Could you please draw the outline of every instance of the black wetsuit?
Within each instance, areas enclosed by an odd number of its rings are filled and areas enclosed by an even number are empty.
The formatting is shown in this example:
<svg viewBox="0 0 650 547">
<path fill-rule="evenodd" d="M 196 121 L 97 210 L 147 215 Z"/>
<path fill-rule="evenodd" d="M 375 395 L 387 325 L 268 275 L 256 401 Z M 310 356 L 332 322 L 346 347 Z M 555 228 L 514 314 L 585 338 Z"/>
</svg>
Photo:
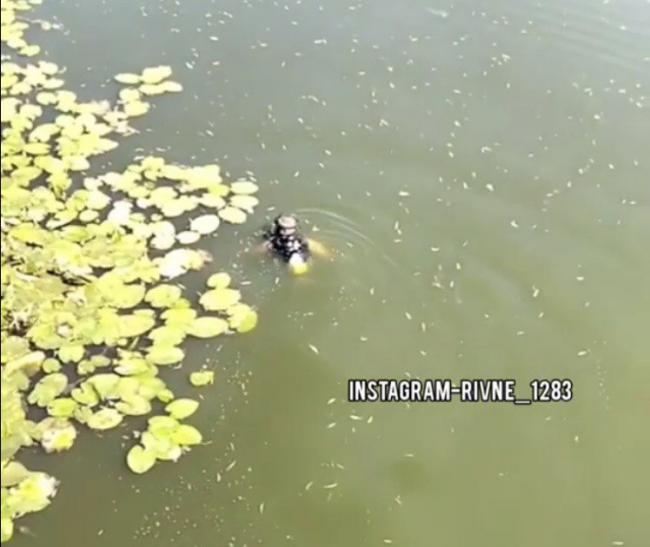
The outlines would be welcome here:
<svg viewBox="0 0 650 547">
<path fill-rule="evenodd" d="M 292 256 L 298 254 L 306 262 L 310 254 L 308 244 L 305 238 L 296 233 L 288 235 L 283 235 L 278 226 L 274 225 L 264 233 L 264 237 L 273 252 L 285 262 L 289 262 Z"/>
</svg>

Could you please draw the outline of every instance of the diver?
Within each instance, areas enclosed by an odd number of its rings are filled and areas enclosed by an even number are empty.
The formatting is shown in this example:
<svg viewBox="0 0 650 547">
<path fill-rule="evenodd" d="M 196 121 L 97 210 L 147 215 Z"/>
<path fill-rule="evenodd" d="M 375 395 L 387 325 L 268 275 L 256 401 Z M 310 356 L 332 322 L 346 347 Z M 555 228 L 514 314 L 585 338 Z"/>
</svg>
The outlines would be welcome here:
<svg viewBox="0 0 650 547">
<path fill-rule="evenodd" d="M 292 215 L 281 214 L 277 216 L 263 234 L 264 242 L 264 248 L 271 252 L 287 264 L 294 275 L 300 275 L 306 273 L 309 269 L 310 258 L 314 255 L 319 255 L 323 257 L 329 257 L 330 253 L 323 245 L 302 235 L 298 229 L 298 219 Z"/>
</svg>

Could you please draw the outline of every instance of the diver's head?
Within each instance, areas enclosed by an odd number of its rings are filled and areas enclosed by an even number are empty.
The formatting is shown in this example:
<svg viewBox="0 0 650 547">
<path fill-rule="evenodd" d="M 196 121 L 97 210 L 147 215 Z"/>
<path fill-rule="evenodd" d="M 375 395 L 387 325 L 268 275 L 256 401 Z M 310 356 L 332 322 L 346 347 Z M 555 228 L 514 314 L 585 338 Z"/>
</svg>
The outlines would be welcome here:
<svg viewBox="0 0 650 547">
<path fill-rule="evenodd" d="M 277 217 L 274 222 L 277 230 L 280 234 L 284 236 L 288 236 L 294 234 L 297 230 L 298 222 L 295 216 L 282 214 Z"/>
</svg>

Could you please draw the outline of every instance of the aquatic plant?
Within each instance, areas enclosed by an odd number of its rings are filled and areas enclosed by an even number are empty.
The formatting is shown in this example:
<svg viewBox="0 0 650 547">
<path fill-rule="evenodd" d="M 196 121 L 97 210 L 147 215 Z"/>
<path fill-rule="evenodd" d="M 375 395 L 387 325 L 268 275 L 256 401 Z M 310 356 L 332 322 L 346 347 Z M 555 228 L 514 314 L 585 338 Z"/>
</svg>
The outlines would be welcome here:
<svg viewBox="0 0 650 547">
<path fill-rule="evenodd" d="M 203 439 L 199 431 L 184 421 L 196 411 L 199 402 L 187 398 L 177 399 L 159 375 L 159 368 L 178 364 L 185 359 L 185 337 L 207 338 L 253 329 L 258 314 L 242 300 L 225 271 L 210 275 L 197 310 L 174 280 L 189 271 L 201 269 L 212 260 L 208 252 L 190 246 L 219 229 L 221 222 L 241 224 L 257 204 L 255 183 L 248 181 L 223 182 L 219 165 L 187 166 L 167 163 L 161 156 L 138 157 L 122 170 L 85 177 L 93 158 L 117 148 L 118 139 L 136 132 L 131 120 L 149 112 L 151 97 L 183 90 L 166 65 L 146 68 L 139 73 L 119 73 L 114 80 L 121 85 L 115 105 L 107 101 L 82 102 L 65 86 L 60 66 L 48 61 L 12 61 L 2 58 L 1 75 L 2 158 L 1 282 L 2 468 L 2 542 L 12 538 L 15 518 L 44 509 L 56 493 L 58 481 L 44 472 L 27 470 L 17 459 L 23 447 L 39 446 L 49 453 L 69 450 L 74 444 L 79 426 L 101 431 L 119 427 L 127 417 L 152 414 L 156 401 L 166 405 L 159 415 L 153 415 L 126 456 L 126 465 L 135 473 L 147 472 L 157 461 L 176 460 Z M 37 0 L 1 0 L 2 44 L 19 57 L 35 57 L 41 47 L 27 42 L 25 34 L 30 25 L 24 16 Z M 188 380 L 196 387 L 214 382 L 213 370 L 194 371 Z"/>
</svg>

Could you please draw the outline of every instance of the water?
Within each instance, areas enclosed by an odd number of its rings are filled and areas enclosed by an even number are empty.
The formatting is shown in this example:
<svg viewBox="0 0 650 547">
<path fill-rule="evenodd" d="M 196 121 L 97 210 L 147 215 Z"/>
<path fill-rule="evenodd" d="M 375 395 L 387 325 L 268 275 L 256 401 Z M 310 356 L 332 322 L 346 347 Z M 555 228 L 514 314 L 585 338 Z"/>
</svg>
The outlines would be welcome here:
<svg viewBox="0 0 650 547">
<path fill-rule="evenodd" d="M 219 264 L 229 267 L 238 281 L 249 280 L 245 298 L 258 304 L 261 320 L 259 330 L 215 344 L 194 343 L 184 368 L 194 370 L 207 360 L 219 373 L 195 420 L 210 442 L 176 464 L 160 465 L 144 477 L 133 477 L 123 467 L 128 428 L 107 436 L 83 435 L 72 452 L 61 457 L 33 455 L 31 462 L 63 480 L 51 509 L 22 521 L 31 531 L 13 541 L 18 546 L 338 546 L 640 546 L 650 542 L 647 514 L 650 381 L 648 329 L 650 322 L 650 202 L 648 148 L 650 65 L 650 4 L 643 0 L 613 1 L 373 2 L 157 1 L 47 1 L 38 16 L 58 19 L 65 31 L 46 33 L 43 41 L 52 59 L 68 67 L 67 80 L 84 98 L 113 97 L 112 74 L 163 63 L 172 65 L 186 92 L 159 100 L 134 137 L 109 159 L 123 166 L 137 148 L 147 153 L 161 150 L 170 161 L 218 162 L 236 177 L 251 170 L 260 182 L 264 207 L 299 212 L 315 235 L 339 253 L 336 262 L 318 264 L 306 279 L 290 279 L 277 266 L 243 252 L 256 228 L 273 212 L 262 210 L 240 230 L 223 230 L 210 246 Z M 347 378 L 408 376 L 444 378 L 516 378 L 521 396 L 533 378 L 572 378 L 576 388 L 573 402 L 519 407 L 508 404 L 361 405 L 345 403 Z M 172 379 L 177 392 L 185 393 L 185 373 Z"/>
</svg>

